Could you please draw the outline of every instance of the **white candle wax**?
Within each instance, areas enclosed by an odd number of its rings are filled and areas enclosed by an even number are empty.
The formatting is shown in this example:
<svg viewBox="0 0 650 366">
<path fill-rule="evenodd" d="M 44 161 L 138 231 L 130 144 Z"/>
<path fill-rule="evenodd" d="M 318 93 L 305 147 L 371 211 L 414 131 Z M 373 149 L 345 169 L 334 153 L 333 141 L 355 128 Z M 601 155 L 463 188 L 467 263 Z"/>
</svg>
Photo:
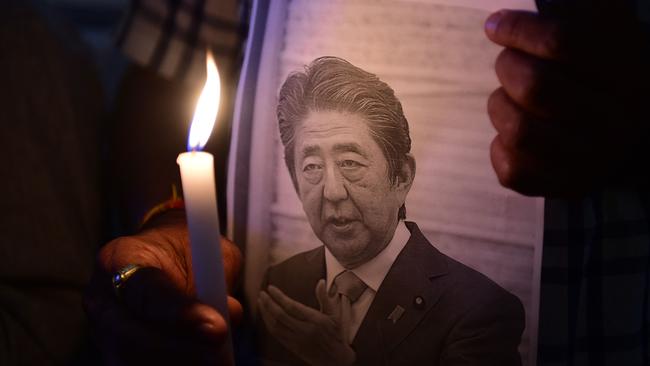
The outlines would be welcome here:
<svg viewBox="0 0 650 366">
<path fill-rule="evenodd" d="M 180 167 L 184 200 L 189 231 L 193 270 L 197 293 L 200 300 L 222 312 L 222 315 L 227 315 L 226 286 L 220 244 L 220 236 L 213 164 L 213 156 L 206 152 L 187 152 L 179 155 L 177 161 Z"/>
<path fill-rule="evenodd" d="M 193 272 L 197 296 L 200 301 L 217 309 L 229 325 L 229 318 L 227 306 L 227 291 L 220 242 L 220 235 L 214 174 L 214 166 L 212 154 L 200 151 L 193 151 L 179 154 L 177 161 L 180 167 L 185 208 L 189 232 Z M 232 365 L 232 346 L 229 336 L 223 352 Z"/>
</svg>

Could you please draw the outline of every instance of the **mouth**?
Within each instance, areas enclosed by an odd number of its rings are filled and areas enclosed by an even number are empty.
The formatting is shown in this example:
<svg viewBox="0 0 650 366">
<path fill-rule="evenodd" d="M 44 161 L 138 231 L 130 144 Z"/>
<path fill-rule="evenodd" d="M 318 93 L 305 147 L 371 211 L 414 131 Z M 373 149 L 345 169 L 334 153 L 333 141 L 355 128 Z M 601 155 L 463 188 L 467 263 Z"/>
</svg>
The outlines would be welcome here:
<svg viewBox="0 0 650 366">
<path fill-rule="evenodd" d="M 344 218 L 333 218 L 329 220 L 329 225 L 331 230 L 338 233 L 345 233 L 349 232 L 356 220 Z"/>
</svg>

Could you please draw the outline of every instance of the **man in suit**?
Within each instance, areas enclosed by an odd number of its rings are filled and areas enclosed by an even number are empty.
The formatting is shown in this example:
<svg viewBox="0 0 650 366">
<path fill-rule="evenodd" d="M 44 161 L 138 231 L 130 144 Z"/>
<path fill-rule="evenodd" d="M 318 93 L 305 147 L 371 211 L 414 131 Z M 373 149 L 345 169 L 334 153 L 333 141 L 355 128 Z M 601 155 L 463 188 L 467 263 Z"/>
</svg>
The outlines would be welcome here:
<svg viewBox="0 0 650 366">
<path fill-rule="evenodd" d="M 323 57 L 313 61 L 304 71 L 290 75 L 281 89 L 278 110 L 280 134 L 285 150 L 285 161 L 311 227 L 324 246 L 297 255 L 269 269 L 258 303 L 264 326 L 260 333 L 263 357 L 272 364 L 347 365 L 423 364 L 444 365 L 521 365 L 517 349 L 524 326 L 523 307 L 518 299 L 481 274 L 442 254 L 427 241 L 414 222 L 406 222 L 405 200 L 415 175 L 415 161 L 411 154 L 408 126 L 399 101 L 390 87 L 375 76 L 335 57 Z"/>
</svg>

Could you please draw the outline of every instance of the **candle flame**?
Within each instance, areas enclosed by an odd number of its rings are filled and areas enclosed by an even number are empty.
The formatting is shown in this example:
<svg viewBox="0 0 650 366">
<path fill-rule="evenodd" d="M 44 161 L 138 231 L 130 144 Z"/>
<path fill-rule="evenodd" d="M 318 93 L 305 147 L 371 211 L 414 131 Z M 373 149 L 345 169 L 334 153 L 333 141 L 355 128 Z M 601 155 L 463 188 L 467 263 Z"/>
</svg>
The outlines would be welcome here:
<svg viewBox="0 0 650 366">
<path fill-rule="evenodd" d="M 188 150 L 200 150 L 205 146 L 214 126 L 219 107 L 220 99 L 220 79 L 218 70 L 211 52 L 206 52 L 206 63 L 207 75 L 206 82 L 201 93 L 196 106 L 194 115 L 191 123 L 188 141 Z"/>
</svg>

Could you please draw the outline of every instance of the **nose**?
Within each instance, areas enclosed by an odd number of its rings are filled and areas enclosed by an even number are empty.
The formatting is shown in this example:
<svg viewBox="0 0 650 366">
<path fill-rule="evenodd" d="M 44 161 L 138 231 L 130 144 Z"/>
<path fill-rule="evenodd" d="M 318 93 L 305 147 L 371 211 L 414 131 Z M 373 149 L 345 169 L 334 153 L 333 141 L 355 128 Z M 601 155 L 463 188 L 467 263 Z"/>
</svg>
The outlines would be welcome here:
<svg viewBox="0 0 650 366">
<path fill-rule="evenodd" d="M 332 202 L 336 202 L 344 200 L 348 198 L 348 193 L 346 188 L 344 184 L 343 177 L 334 167 L 329 167 L 326 171 L 324 184 L 323 193 L 325 199 Z"/>
</svg>

